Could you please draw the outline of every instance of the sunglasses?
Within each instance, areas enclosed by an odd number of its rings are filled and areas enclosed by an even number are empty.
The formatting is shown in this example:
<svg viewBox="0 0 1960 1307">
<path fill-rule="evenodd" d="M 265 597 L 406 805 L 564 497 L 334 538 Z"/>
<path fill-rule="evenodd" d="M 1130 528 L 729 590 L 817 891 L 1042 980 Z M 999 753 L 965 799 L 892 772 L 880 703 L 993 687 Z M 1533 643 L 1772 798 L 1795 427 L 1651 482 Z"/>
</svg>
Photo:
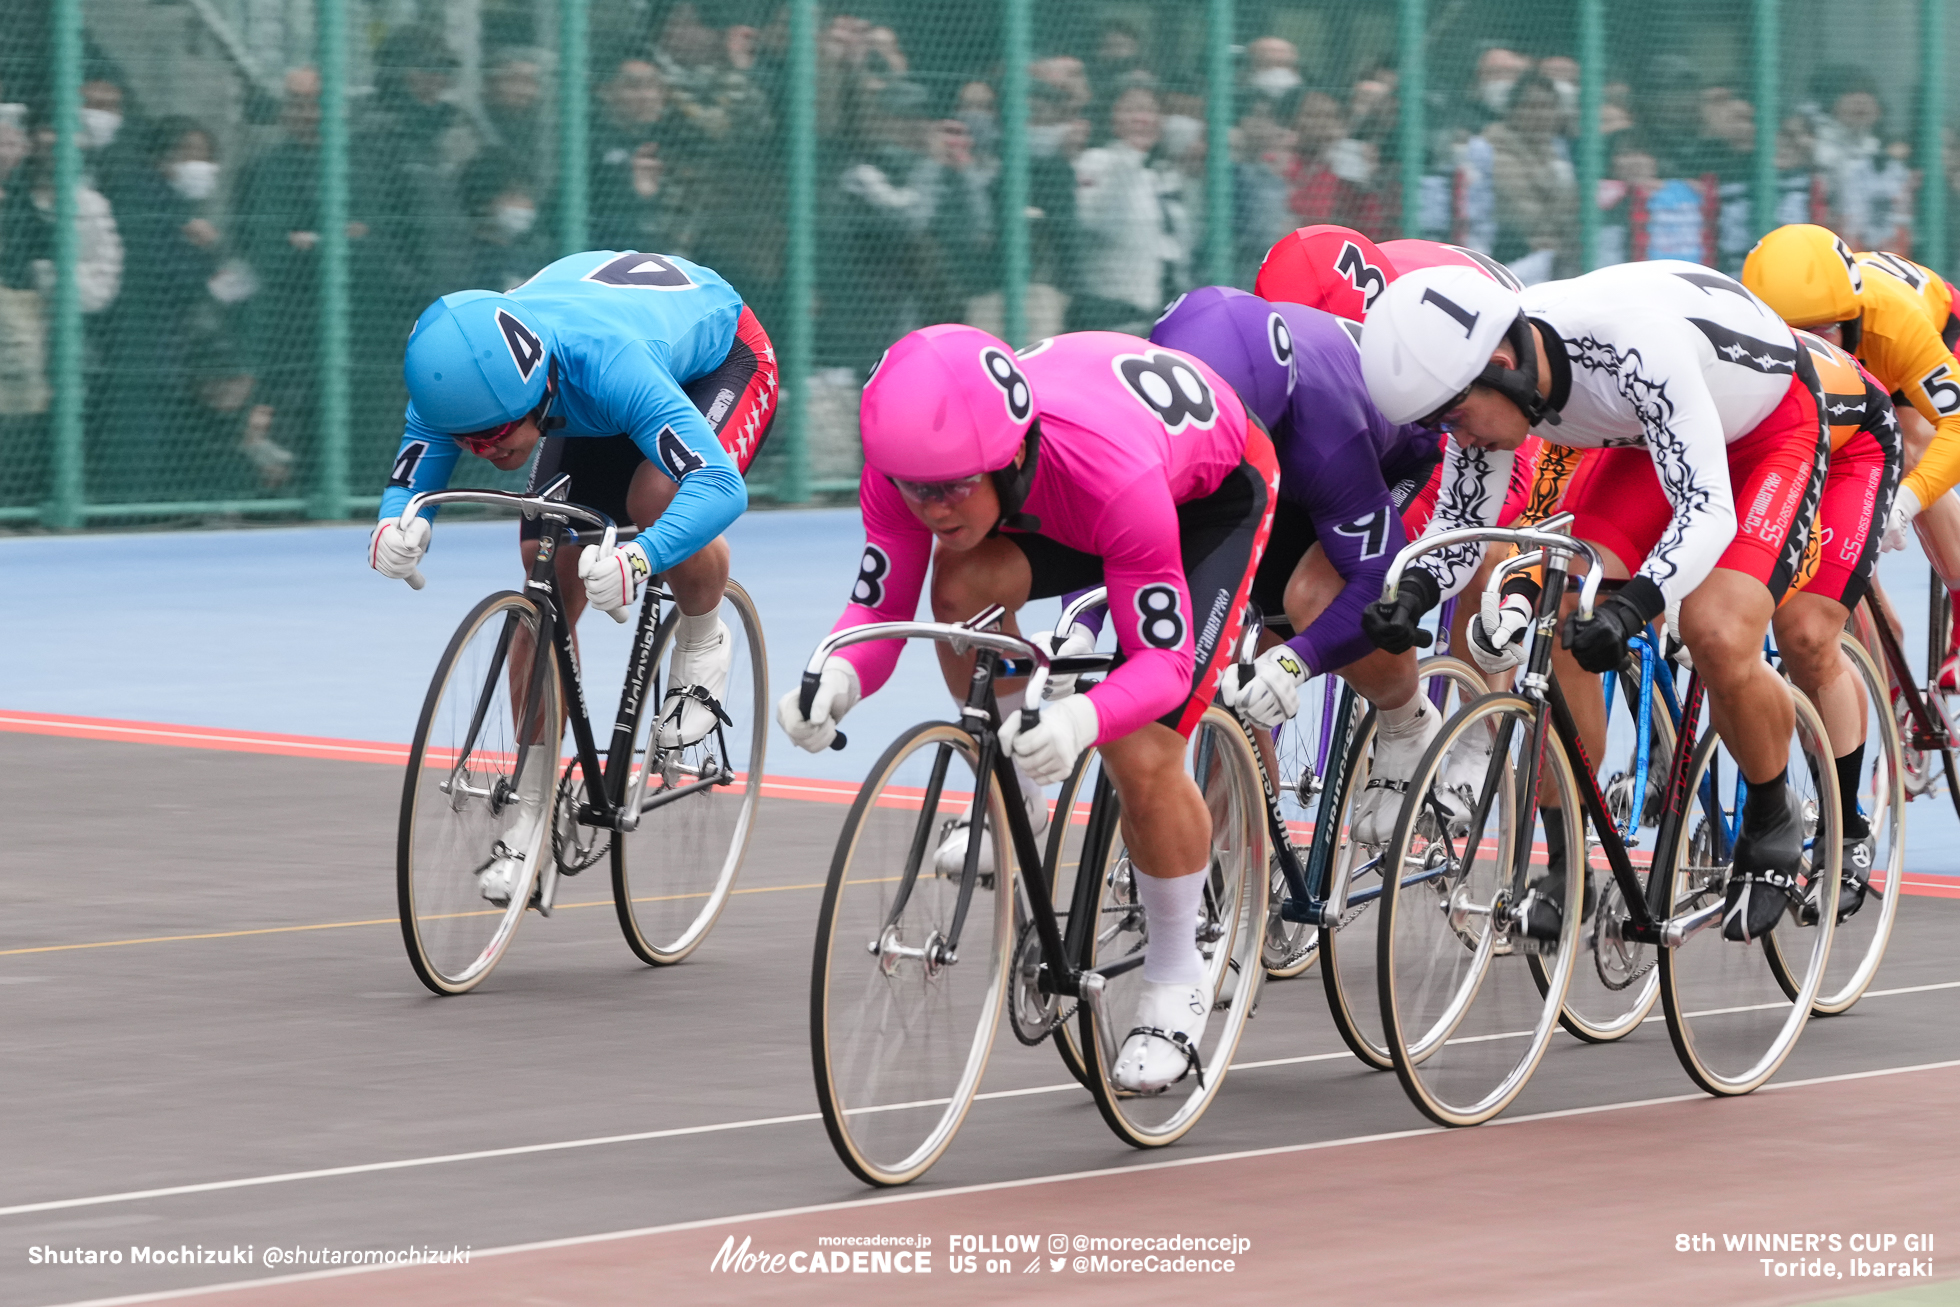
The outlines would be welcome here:
<svg viewBox="0 0 1960 1307">
<path fill-rule="evenodd" d="M 892 478 L 893 483 L 907 500 L 921 504 L 934 503 L 950 507 L 963 502 L 976 492 L 986 473 L 956 479 L 936 481 L 911 481 Z"/>
<path fill-rule="evenodd" d="M 535 419 L 542 421 L 552 402 L 552 396 L 548 393 L 536 409 L 524 416 L 478 432 L 466 434 L 457 434 L 452 437 L 463 448 L 480 457 L 489 457 L 497 445 L 526 422 Z"/>
</svg>

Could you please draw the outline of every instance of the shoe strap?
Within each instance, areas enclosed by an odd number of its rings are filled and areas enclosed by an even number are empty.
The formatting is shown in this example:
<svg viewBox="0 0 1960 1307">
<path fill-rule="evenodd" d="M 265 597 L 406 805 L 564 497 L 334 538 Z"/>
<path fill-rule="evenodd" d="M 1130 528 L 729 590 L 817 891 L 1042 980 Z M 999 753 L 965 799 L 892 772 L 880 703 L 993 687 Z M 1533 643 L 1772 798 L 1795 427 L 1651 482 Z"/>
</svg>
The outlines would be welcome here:
<svg viewBox="0 0 1960 1307">
<path fill-rule="evenodd" d="M 1411 788 L 1411 781 L 1398 781 L 1380 777 L 1372 777 L 1366 785 L 1363 791 L 1380 789 L 1396 793 L 1405 793 Z"/>
<path fill-rule="evenodd" d="M 666 695 L 668 699 L 681 698 L 694 700 L 706 706 L 723 725 L 732 727 L 734 723 L 724 710 L 719 702 L 704 686 L 671 687 Z M 683 705 L 678 705 L 672 710 L 677 720 L 678 713 Z"/>
<path fill-rule="evenodd" d="M 1205 1087 L 1205 1075 L 1201 1058 L 1195 1045 L 1183 1031 L 1168 1032 L 1158 1027 L 1136 1026 L 1125 1037 L 1125 1043 L 1139 1035 L 1161 1039 L 1171 1044 L 1184 1054 L 1187 1060 L 1185 1069 L 1171 1084 L 1178 1083 L 1195 1070 L 1200 1090 Z"/>
</svg>

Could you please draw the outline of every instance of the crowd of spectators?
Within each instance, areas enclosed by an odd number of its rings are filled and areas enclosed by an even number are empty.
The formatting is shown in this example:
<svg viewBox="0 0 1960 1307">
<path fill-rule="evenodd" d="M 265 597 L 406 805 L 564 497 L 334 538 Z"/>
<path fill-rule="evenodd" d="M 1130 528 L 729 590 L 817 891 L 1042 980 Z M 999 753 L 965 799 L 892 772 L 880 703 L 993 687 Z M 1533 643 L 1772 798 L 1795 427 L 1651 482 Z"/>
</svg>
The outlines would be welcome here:
<svg viewBox="0 0 1960 1307">
<path fill-rule="evenodd" d="M 1580 68 L 1572 57 L 1491 46 L 1472 52 L 1461 88 L 1429 95 L 1421 193 L 1404 196 L 1399 74 L 1391 60 L 1350 62 L 1351 76 L 1327 81 L 1328 55 L 1268 33 L 1242 47 L 1230 111 L 1234 278 L 1248 286 L 1269 245 L 1297 225 L 1339 222 L 1384 240 L 1413 230 L 1487 251 L 1532 282 L 1581 272 L 1581 214 L 1595 206 L 1601 261 L 1678 256 L 1737 271 L 1752 237 L 1758 123 L 1743 89 L 1701 77 L 1690 59 L 1666 56 L 1604 86 L 1605 175 L 1594 195 L 1581 195 L 1576 169 Z M 144 111 L 117 65 L 90 41 L 84 93 L 77 281 L 86 328 L 91 499 L 153 499 L 169 464 L 207 456 L 206 493 L 276 493 L 302 484 L 314 438 L 320 313 L 319 74 L 300 66 L 243 128 Z M 472 85 L 443 30 L 410 22 L 390 28 L 362 62 L 372 81 L 350 99 L 349 260 L 357 456 L 382 456 L 400 425 L 400 342 L 417 310 L 450 289 L 515 287 L 558 252 L 562 196 L 553 58 L 528 44 L 485 49 Z M 1003 331 L 1000 67 L 983 49 L 908 49 L 897 28 L 832 9 L 817 34 L 817 366 L 848 389 L 904 330 L 949 319 Z M 590 246 L 664 250 L 717 267 L 772 323 L 780 312 L 786 251 L 787 5 L 760 26 L 724 25 L 695 0 L 673 0 L 594 33 L 585 207 Z M 1043 51 L 1028 68 L 1028 333 L 1098 328 L 1143 331 L 1167 301 L 1202 276 L 1207 237 L 1207 98 L 1195 69 L 1154 63 L 1149 35 L 1119 17 L 1079 31 L 1078 48 Z M 13 482 L 43 475 L 49 402 L 47 309 L 53 285 L 52 128 L 44 92 L 7 84 L 0 64 L 0 458 Z M 1912 252 L 1917 171 L 1870 74 L 1831 65 L 1777 126 L 1778 220 L 1825 222 L 1853 246 Z"/>
</svg>

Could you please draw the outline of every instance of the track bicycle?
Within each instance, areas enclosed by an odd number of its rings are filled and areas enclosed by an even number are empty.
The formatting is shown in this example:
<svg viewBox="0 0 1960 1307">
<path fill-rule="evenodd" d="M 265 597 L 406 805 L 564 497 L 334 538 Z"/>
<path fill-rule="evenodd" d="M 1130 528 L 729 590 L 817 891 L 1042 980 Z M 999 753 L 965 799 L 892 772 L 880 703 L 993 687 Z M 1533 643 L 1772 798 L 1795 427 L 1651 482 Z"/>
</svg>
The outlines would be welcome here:
<svg viewBox="0 0 1960 1307">
<path fill-rule="evenodd" d="M 561 881 L 610 858 L 615 913 L 632 952 L 651 965 L 677 963 L 699 946 L 724 906 L 745 851 L 760 794 L 766 738 L 766 659 L 760 623 L 748 594 L 731 578 L 720 612 L 734 646 L 723 698 L 695 696 L 711 709 L 715 725 L 698 740 L 678 733 L 679 696 L 670 706 L 662 695 L 661 670 L 677 614 L 665 589 L 651 583 L 642 601 L 614 726 L 602 762 L 580 681 L 572 633 L 557 589 L 555 557 L 576 543 L 575 526 L 598 528 L 610 549 L 618 529 L 603 513 L 566 502 L 571 478 L 563 476 L 534 496 L 484 490 L 449 490 L 417 495 L 404 510 L 404 523 L 427 506 L 463 502 L 515 509 L 546 524 L 523 589 L 485 596 L 466 616 L 441 656 L 418 719 L 403 787 L 397 850 L 398 903 L 405 946 L 418 978 L 438 994 L 461 994 L 480 984 L 502 957 L 528 907 L 551 916 Z M 567 719 L 574 739 L 569 758 L 560 752 Z"/>
<path fill-rule="evenodd" d="M 1794 903 L 1771 933 L 1798 992 L 1787 994 L 1763 945 L 1726 941 L 1719 928 L 1742 804 L 1736 766 L 1713 729 L 1701 730 L 1704 689 L 1699 674 L 1690 675 L 1662 800 L 1653 856 L 1643 879 L 1622 839 L 1550 663 L 1570 561 L 1588 563 L 1578 609 L 1589 616 L 1602 576 L 1591 547 L 1565 534 L 1572 518 L 1561 513 L 1534 529 L 1470 529 L 1440 533 L 1402 550 L 1384 580 L 1384 599 L 1392 601 L 1404 570 L 1425 552 L 1485 541 L 1513 543 L 1524 553 L 1506 568 L 1543 564 L 1545 577 L 1516 690 L 1483 696 L 1447 721 L 1413 778 L 1385 858 L 1402 873 L 1386 882 L 1378 935 L 1378 966 L 1385 1031 L 1399 1079 L 1420 1110 L 1443 1125 L 1472 1125 L 1495 1117 L 1523 1090 L 1557 1027 L 1577 959 L 1582 921 L 1607 909 L 1619 938 L 1657 949 L 1659 987 L 1672 1044 L 1692 1080 L 1711 1095 L 1749 1093 L 1772 1077 L 1801 1034 L 1822 980 L 1835 916 L 1804 924 Z M 1806 698 L 1791 690 L 1796 720 L 1788 777 L 1802 801 L 1806 831 L 1804 875 L 1826 902 L 1837 902 L 1841 833 L 1835 772 L 1822 722 Z M 1528 893 L 1561 888 L 1565 906 L 1557 940 L 1531 940 L 1522 929 Z M 1590 824 L 1619 898 L 1585 903 L 1585 830 Z M 1446 805 L 1436 784 L 1463 752 L 1483 762 L 1480 785 Z M 1519 813 L 1507 836 L 1489 838 L 1489 826 L 1508 803 Z"/>
<path fill-rule="evenodd" d="M 1943 779 L 1949 799 L 1960 816 L 1960 768 L 1956 768 L 1955 750 L 1960 747 L 1960 691 L 1943 684 L 1941 673 L 1952 629 L 1953 615 L 1951 597 L 1937 570 L 1929 568 L 1926 672 L 1923 677 L 1916 675 L 1907 661 L 1898 632 L 1901 628 L 1890 600 L 1874 577 L 1869 584 L 1865 603 L 1854 611 L 1852 624 L 1872 662 L 1886 672 L 1890 685 L 1890 705 L 1903 746 L 1904 787 L 1909 801 L 1937 792 Z"/>
<path fill-rule="evenodd" d="M 1283 978 L 1301 974 L 1317 960 L 1333 1020 L 1346 1045 L 1365 1064 L 1384 1071 L 1392 1065 L 1377 1009 L 1374 949 L 1366 942 L 1382 892 L 1380 846 L 1365 846 L 1352 837 L 1351 812 L 1369 781 L 1377 711 L 1336 675 L 1324 674 L 1318 697 L 1311 685 L 1302 690 L 1300 713 L 1272 732 L 1245 724 L 1261 755 L 1268 838 L 1273 851 L 1264 960 L 1269 976 Z M 1418 663 L 1418 692 L 1428 696 L 1443 719 L 1488 689 L 1478 670 L 1455 658 L 1439 654 Z M 1249 678 L 1253 644 L 1249 639 L 1233 674 Z M 1447 640 L 1449 614 L 1440 616 L 1441 637 Z"/>
<path fill-rule="evenodd" d="M 841 830 L 819 913 L 811 986 L 811 1045 L 818 1098 L 829 1139 L 847 1168 L 870 1185 L 902 1185 L 922 1175 L 948 1148 L 978 1090 L 1004 1008 L 1021 1042 L 1038 1043 L 1071 1024 L 1072 1044 L 1056 1039 L 1116 1136 L 1137 1147 L 1165 1146 L 1188 1133 L 1218 1093 L 1259 990 L 1268 856 L 1254 749 L 1238 719 L 1215 705 L 1205 711 L 1186 754 L 1211 814 L 1213 852 L 1195 931 L 1215 1009 L 1184 1078 L 1157 1094 L 1135 1093 L 1117 1086 L 1111 1074 L 1140 982 L 1147 928 L 1121 838 L 1117 795 L 1094 750 L 1087 750 L 1067 780 L 1043 841 L 1037 841 L 1015 770 L 1001 752 L 995 680 L 1028 674 L 1027 704 L 1038 705 L 1049 675 L 1100 674 L 1115 662 L 1113 653 L 1062 658 L 994 627 L 1006 613 L 997 605 L 960 624 L 885 621 L 834 632 L 813 653 L 800 690 L 807 715 L 825 658 L 848 645 L 883 639 L 928 639 L 978 656 L 958 722 L 925 722 L 901 734 L 874 764 Z M 965 858 L 957 876 L 937 872 L 933 853 L 961 819 L 968 821 Z M 1024 709 L 1024 729 L 1040 720 L 1034 706 Z"/>
</svg>

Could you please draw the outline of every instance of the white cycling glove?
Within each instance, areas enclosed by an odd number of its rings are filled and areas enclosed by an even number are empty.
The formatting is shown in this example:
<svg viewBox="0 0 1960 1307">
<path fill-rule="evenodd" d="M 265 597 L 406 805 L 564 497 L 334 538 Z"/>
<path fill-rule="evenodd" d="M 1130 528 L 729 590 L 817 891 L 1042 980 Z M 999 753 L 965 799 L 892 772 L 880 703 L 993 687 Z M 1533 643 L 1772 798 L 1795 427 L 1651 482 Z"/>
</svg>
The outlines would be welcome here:
<svg viewBox="0 0 1960 1307">
<path fill-rule="evenodd" d="M 1514 593 L 1500 597 L 1485 590 L 1481 597 L 1481 612 L 1472 618 L 1468 631 L 1470 651 L 1477 665 L 1487 674 L 1495 675 L 1519 666 L 1523 660 L 1523 637 L 1534 619 L 1533 604 L 1525 595 Z"/>
<path fill-rule="evenodd" d="M 860 684 L 854 664 L 834 654 L 826 659 L 821 669 L 819 687 L 813 699 L 809 716 L 805 719 L 800 706 L 800 688 L 789 690 L 779 701 L 777 717 L 780 724 L 795 744 L 811 753 L 820 753 L 829 747 L 837 732 L 837 725 L 860 698 Z"/>
<path fill-rule="evenodd" d="M 585 586 L 587 601 L 621 623 L 628 621 L 630 607 L 638 598 L 641 587 L 652 572 L 645 550 L 636 542 L 630 542 L 606 553 L 597 545 L 586 545 L 580 554 L 578 573 Z"/>
<path fill-rule="evenodd" d="M 1001 744 L 1036 783 L 1042 785 L 1058 783 L 1066 779 L 1082 752 L 1095 742 L 1099 727 L 1097 710 L 1087 693 L 1059 700 L 1042 710 L 1037 725 L 1025 734 L 1021 732 L 1022 713 L 1016 710 L 1008 714 L 1000 733 Z"/>
<path fill-rule="evenodd" d="M 1087 656 L 1095 651 L 1095 635 L 1079 624 L 1072 627 L 1068 636 L 1058 641 L 1054 631 L 1041 631 L 1030 637 L 1030 642 L 1049 652 L 1053 658 Z M 1042 697 L 1044 701 L 1060 700 L 1076 692 L 1078 675 L 1059 675 L 1050 677 L 1044 688 Z"/>
<path fill-rule="evenodd" d="M 1881 542 L 1881 553 L 1902 550 L 1908 542 L 1910 525 L 1923 509 L 1916 493 L 1907 486 L 1901 485 L 1898 489 Z"/>
<path fill-rule="evenodd" d="M 386 578 L 404 580 L 416 589 L 422 588 L 423 579 L 418 569 L 419 562 L 427 551 L 431 530 L 429 520 L 417 515 L 406 530 L 402 529 L 398 519 L 392 517 L 379 522 L 370 537 L 370 566 Z"/>
<path fill-rule="evenodd" d="M 1250 666 L 1251 678 L 1241 680 L 1247 666 L 1239 663 L 1226 668 L 1221 684 L 1219 697 L 1226 707 L 1237 710 L 1256 725 L 1270 730 L 1295 716 L 1298 710 L 1298 689 L 1311 675 L 1310 669 L 1289 645 L 1280 644 L 1260 655 Z"/>
</svg>

